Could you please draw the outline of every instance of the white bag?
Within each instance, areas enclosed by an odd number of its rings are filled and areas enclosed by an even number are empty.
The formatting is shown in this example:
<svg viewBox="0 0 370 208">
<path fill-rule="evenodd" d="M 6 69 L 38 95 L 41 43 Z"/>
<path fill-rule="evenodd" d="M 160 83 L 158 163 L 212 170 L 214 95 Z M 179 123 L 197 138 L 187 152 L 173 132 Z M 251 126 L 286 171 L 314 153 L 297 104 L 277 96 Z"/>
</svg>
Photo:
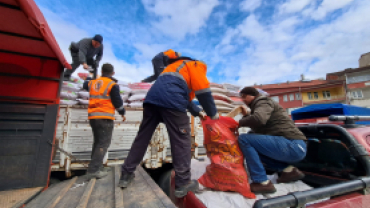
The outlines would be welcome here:
<svg viewBox="0 0 370 208">
<path fill-rule="evenodd" d="M 143 106 L 143 102 L 134 102 L 129 104 L 131 108 L 142 108 Z"/>
<path fill-rule="evenodd" d="M 63 81 L 62 90 L 63 91 L 71 91 L 76 92 L 80 91 L 81 87 L 79 84 L 77 84 L 70 82 Z"/>
<path fill-rule="evenodd" d="M 232 108 L 227 107 L 223 106 L 220 106 L 216 105 L 216 107 L 217 111 L 228 112 L 232 111 L 234 109 Z"/>
<path fill-rule="evenodd" d="M 216 107 L 217 106 L 230 108 L 234 108 L 234 105 L 228 103 L 228 102 L 221 100 L 215 100 Z"/>
<path fill-rule="evenodd" d="M 128 98 L 130 99 L 127 99 L 131 102 L 138 101 L 143 101 L 145 99 L 146 95 L 147 94 L 135 94 L 132 96 Z"/>
<path fill-rule="evenodd" d="M 239 92 L 241 87 L 240 86 L 226 83 L 222 85 L 224 86 L 223 87 L 229 91 L 234 92 Z"/>
<path fill-rule="evenodd" d="M 132 95 L 141 94 L 145 94 L 146 95 L 147 94 L 149 90 L 147 89 L 134 89 L 131 91 Z"/>
<path fill-rule="evenodd" d="M 70 81 L 76 84 L 83 85 L 84 81 L 84 80 L 78 77 L 74 77 L 72 76 L 70 80 L 72 80 Z"/>
<path fill-rule="evenodd" d="M 65 99 L 71 100 L 75 100 L 77 97 L 77 96 L 76 92 L 68 91 L 61 91 L 60 96 L 60 98 Z"/>
<path fill-rule="evenodd" d="M 130 94 L 132 91 L 130 88 L 123 86 L 119 86 L 120 90 L 120 94 Z"/>
<path fill-rule="evenodd" d="M 220 88 L 211 88 L 213 87 L 210 88 L 212 93 L 218 93 L 222 94 L 227 95 L 228 91 L 224 89 Z"/>
<path fill-rule="evenodd" d="M 61 105 L 74 105 L 78 104 L 78 101 L 76 100 L 71 100 L 61 99 L 60 102 Z"/>
<path fill-rule="evenodd" d="M 239 92 L 229 91 L 227 94 L 227 96 L 234 97 L 239 97 L 240 96 Z"/>
<path fill-rule="evenodd" d="M 78 93 L 79 97 L 85 100 L 88 100 L 89 98 L 89 92 L 81 91 L 79 92 Z"/>
<path fill-rule="evenodd" d="M 215 83 L 210 83 L 210 87 L 213 88 L 219 88 L 223 89 L 224 88 L 223 85 Z"/>
<path fill-rule="evenodd" d="M 124 103 L 125 102 L 128 100 L 128 94 L 124 94 L 126 95 L 121 95 L 121 97 Z"/>
<path fill-rule="evenodd" d="M 89 100 L 87 100 L 79 99 L 78 101 L 80 105 L 89 105 Z"/>
<path fill-rule="evenodd" d="M 232 102 L 233 104 L 233 100 L 232 100 L 227 96 L 223 94 L 217 93 L 212 93 L 212 95 L 215 101 L 216 100 L 222 100 L 227 102 L 231 104 Z"/>
</svg>

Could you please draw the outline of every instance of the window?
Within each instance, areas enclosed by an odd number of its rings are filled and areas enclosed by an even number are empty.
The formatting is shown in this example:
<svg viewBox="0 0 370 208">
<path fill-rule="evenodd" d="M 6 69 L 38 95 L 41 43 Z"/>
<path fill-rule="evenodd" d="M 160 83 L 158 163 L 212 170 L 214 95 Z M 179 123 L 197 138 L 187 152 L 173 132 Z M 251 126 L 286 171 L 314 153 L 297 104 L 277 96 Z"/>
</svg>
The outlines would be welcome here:
<svg viewBox="0 0 370 208">
<path fill-rule="evenodd" d="M 368 81 L 370 80 L 370 76 L 369 74 L 367 75 L 362 75 L 358 76 L 350 77 L 347 78 L 347 84 L 357 83 L 362 82 Z"/>
<path fill-rule="evenodd" d="M 301 99 L 301 94 L 300 93 L 296 93 L 295 96 L 296 96 L 296 100 L 301 100 L 302 98 Z"/>
<path fill-rule="evenodd" d="M 289 96 L 285 95 L 283 97 L 284 102 L 287 102 L 288 101 L 288 97 Z"/>
<path fill-rule="evenodd" d="M 313 99 L 312 94 L 313 93 L 309 92 L 306 94 L 308 95 L 308 99 L 311 100 Z"/>
<path fill-rule="evenodd" d="M 279 96 L 275 96 L 271 97 L 271 99 L 277 103 L 279 103 Z"/>
<path fill-rule="evenodd" d="M 321 92 L 323 93 L 323 98 L 326 99 L 330 99 L 331 95 L 330 96 L 330 91 L 325 91 Z"/>
<path fill-rule="evenodd" d="M 363 98 L 363 94 L 361 90 L 356 90 L 358 91 L 352 91 L 352 98 Z"/>
<path fill-rule="evenodd" d="M 314 99 L 318 99 L 319 97 L 318 96 L 318 92 L 314 92 Z"/>
<path fill-rule="evenodd" d="M 294 101 L 294 94 L 290 94 L 289 97 L 290 101 Z"/>
</svg>

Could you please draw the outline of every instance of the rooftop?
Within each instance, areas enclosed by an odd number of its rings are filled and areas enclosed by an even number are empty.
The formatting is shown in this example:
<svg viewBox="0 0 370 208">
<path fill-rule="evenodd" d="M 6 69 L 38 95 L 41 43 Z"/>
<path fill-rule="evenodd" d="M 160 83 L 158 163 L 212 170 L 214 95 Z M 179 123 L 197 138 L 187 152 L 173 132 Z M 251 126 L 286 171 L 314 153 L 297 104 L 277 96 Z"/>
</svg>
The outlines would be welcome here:
<svg viewBox="0 0 370 208">
<path fill-rule="evenodd" d="M 301 87 L 305 88 L 306 87 L 310 87 L 320 85 L 337 84 L 341 84 L 344 82 L 342 81 L 323 80 L 318 79 L 320 80 L 308 80 L 288 82 L 274 84 L 260 85 L 256 85 L 253 87 L 257 87 L 263 90 L 271 89 L 275 89 L 294 88 Z"/>
</svg>

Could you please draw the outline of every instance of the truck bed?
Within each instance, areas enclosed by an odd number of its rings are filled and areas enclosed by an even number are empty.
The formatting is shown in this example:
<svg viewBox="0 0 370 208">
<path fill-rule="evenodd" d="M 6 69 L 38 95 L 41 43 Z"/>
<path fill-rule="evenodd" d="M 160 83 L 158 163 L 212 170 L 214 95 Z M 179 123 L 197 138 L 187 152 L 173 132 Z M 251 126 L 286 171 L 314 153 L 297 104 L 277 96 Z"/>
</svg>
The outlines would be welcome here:
<svg viewBox="0 0 370 208">
<path fill-rule="evenodd" d="M 135 172 L 136 177 L 134 181 L 128 188 L 123 190 L 117 186 L 120 175 L 120 170 L 118 166 L 115 166 L 108 176 L 102 179 L 97 180 L 93 179 L 88 182 L 85 181 L 83 176 L 73 178 L 53 185 L 45 191 L 40 194 L 36 198 L 26 205 L 26 208 L 66 208 L 64 207 L 73 208 L 93 208 L 97 207 L 102 208 L 142 208 L 157 208 L 161 207 L 175 208 L 175 206 L 144 170 L 140 165 Z"/>
</svg>

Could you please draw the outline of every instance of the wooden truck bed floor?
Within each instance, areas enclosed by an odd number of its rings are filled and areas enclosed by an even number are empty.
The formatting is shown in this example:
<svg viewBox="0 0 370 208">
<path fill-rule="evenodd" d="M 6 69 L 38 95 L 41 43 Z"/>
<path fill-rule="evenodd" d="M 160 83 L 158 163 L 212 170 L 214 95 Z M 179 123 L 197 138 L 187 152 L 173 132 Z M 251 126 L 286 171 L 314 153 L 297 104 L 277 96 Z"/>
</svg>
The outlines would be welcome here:
<svg viewBox="0 0 370 208">
<path fill-rule="evenodd" d="M 24 202 L 28 201 L 36 194 L 41 193 L 24 206 L 27 208 L 111 208 L 174 208 L 176 207 L 166 195 L 140 165 L 135 172 L 135 178 L 128 188 L 123 189 L 117 187 L 120 175 L 120 168 L 116 165 L 109 173 L 109 175 L 101 179 L 86 181 L 83 176 L 77 177 L 52 185 L 46 191 L 39 193 L 43 187 L 0 192 L 0 207 L 5 208 L 17 208 L 22 206 Z"/>
</svg>

